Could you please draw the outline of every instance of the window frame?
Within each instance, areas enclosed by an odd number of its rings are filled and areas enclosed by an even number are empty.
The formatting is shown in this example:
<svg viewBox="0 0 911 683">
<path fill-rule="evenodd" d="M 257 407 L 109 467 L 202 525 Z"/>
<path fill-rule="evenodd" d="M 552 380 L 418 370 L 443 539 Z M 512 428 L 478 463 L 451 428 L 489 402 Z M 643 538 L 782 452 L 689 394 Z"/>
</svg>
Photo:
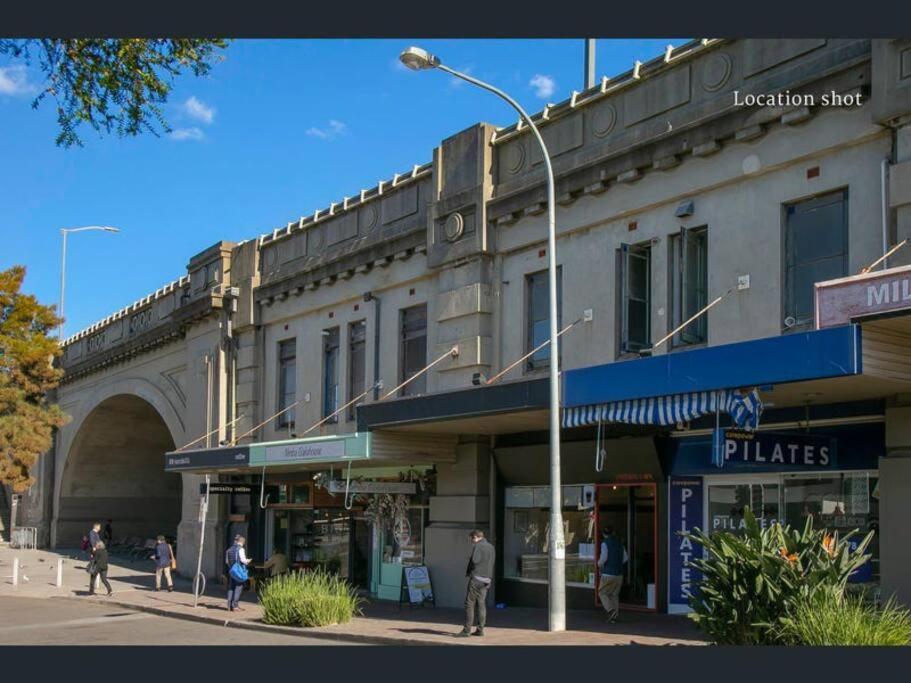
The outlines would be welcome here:
<svg viewBox="0 0 911 683">
<path fill-rule="evenodd" d="M 327 418 L 339 408 L 339 394 L 340 382 L 339 364 L 341 359 L 340 336 L 340 328 L 336 326 L 331 328 L 324 329 L 321 334 L 322 342 L 322 418 Z M 330 419 L 326 420 L 326 424 L 334 424 L 338 422 L 338 414 Z M 331 369 L 334 377 L 330 378 L 330 353 L 335 353 Z M 330 406 L 330 379 L 331 386 L 334 390 L 334 396 Z"/>
<path fill-rule="evenodd" d="M 399 384 L 405 382 L 413 373 L 407 375 L 406 350 L 407 342 L 423 337 L 424 343 L 424 355 L 419 369 L 425 367 L 427 363 L 428 316 L 427 302 L 399 309 L 398 331 L 399 357 Z M 418 379 L 401 388 L 398 393 L 399 397 L 416 396 L 427 393 L 426 378 L 426 373 Z M 423 309 L 423 335 L 408 336 L 410 332 L 406 328 L 406 319 L 410 313 Z M 415 390 L 416 386 L 423 387 L 419 390 Z"/>
<path fill-rule="evenodd" d="M 296 351 L 297 341 L 296 336 L 276 341 L 276 360 L 277 372 L 276 393 L 276 412 L 281 412 L 296 402 L 296 381 L 297 377 L 296 360 L 297 355 Z M 279 414 L 276 419 L 276 429 L 293 429 L 295 425 L 295 415 L 296 411 L 292 409 Z M 285 383 L 286 376 L 284 370 L 285 361 L 290 361 L 292 368 L 291 376 L 294 380 L 294 390 L 292 394 L 290 403 L 284 403 L 288 393 Z M 293 352 L 292 356 L 286 358 L 283 354 L 284 348 L 290 348 Z"/>
<path fill-rule="evenodd" d="M 703 225 L 689 228 L 682 226 L 678 232 L 669 236 L 668 245 L 668 297 L 670 312 L 667 332 L 669 333 L 708 304 L 708 225 Z M 689 261 L 691 240 L 701 240 L 703 247 L 703 265 L 702 280 L 704 287 L 701 302 L 697 293 L 696 309 L 691 310 L 687 309 L 687 303 L 690 265 Z M 671 348 L 689 347 L 706 344 L 708 340 L 708 320 L 705 313 L 671 338 Z M 699 331 L 693 332 L 694 326 Z"/>
<path fill-rule="evenodd" d="M 532 296 L 534 289 L 533 279 L 543 275 L 545 283 L 544 291 L 549 295 L 549 268 L 527 273 L 524 277 L 524 311 L 525 325 L 524 354 L 530 353 L 538 344 L 534 344 L 534 326 L 537 321 L 533 316 L 534 304 Z M 551 356 L 549 346 L 540 351 L 547 350 L 548 354 L 546 358 L 537 360 L 532 356 L 528 357 L 523 365 L 523 373 L 528 374 L 542 372 L 549 369 Z M 562 326 L 562 263 L 557 268 L 557 321 L 558 333 Z M 562 344 L 558 344 L 558 368 L 562 363 Z M 540 320 L 549 320 L 549 301 L 547 301 L 548 316 Z"/>
<path fill-rule="evenodd" d="M 790 209 L 813 202 L 819 202 L 831 196 L 840 195 L 843 208 L 843 219 L 841 228 L 843 249 L 842 254 L 842 277 L 850 274 L 849 268 L 850 262 L 850 200 L 849 187 L 843 186 L 781 203 L 781 317 L 780 324 L 782 332 L 804 331 L 814 325 L 816 319 L 812 310 L 807 318 L 802 319 L 797 316 L 793 276 L 792 272 L 799 264 L 795 263 L 788 265 L 793 246 L 793 239 L 789 225 Z M 794 317 L 795 324 L 788 326 L 783 323 L 789 317 Z M 813 261 L 803 261 L 802 265 Z"/>
<path fill-rule="evenodd" d="M 618 348 L 618 357 L 628 356 L 637 354 L 640 350 L 650 348 L 652 333 L 651 314 L 653 293 L 652 280 L 652 243 L 650 239 L 649 241 L 633 244 L 622 243 L 617 251 L 617 281 L 619 285 L 616 290 L 618 294 L 617 338 Z M 630 273 L 629 262 L 631 257 L 645 258 L 647 270 L 646 276 L 645 321 L 645 331 L 646 343 L 638 344 L 634 347 L 629 340 L 629 308 L 627 303 L 629 299 L 629 277 Z"/>
<path fill-rule="evenodd" d="M 347 328 L 348 334 L 347 357 L 347 404 L 352 401 L 367 389 L 366 343 L 367 337 L 367 329 L 366 318 L 348 323 Z M 363 358 L 363 374 L 359 377 L 355 377 L 355 366 L 354 361 L 356 344 L 360 347 Z M 350 405 L 347 410 L 347 421 L 353 421 L 356 417 L 356 405 Z M 354 332 L 357 327 L 362 328 L 362 337 L 355 341 Z"/>
</svg>

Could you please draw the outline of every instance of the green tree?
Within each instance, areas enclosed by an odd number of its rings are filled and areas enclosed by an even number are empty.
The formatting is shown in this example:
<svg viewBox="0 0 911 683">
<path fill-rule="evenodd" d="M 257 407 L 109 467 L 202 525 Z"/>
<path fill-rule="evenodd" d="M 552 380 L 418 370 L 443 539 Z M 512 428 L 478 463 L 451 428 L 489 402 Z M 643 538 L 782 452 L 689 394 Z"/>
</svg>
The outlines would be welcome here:
<svg viewBox="0 0 911 683">
<path fill-rule="evenodd" d="M 49 402 L 47 393 L 57 386 L 63 373 L 53 365 L 53 360 L 61 355 L 61 349 L 57 339 L 48 335 L 60 322 L 53 307 L 40 304 L 36 297 L 20 292 L 26 272 L 24 266 L 16 266 L 0 273 L 0 484 L 10 485 L 15 492 L 23 492 L 34 483 L 32 469 L 39 455 L 51 449 L 53 429 L 63 426 L 68 420 L 58 406 Z"/>
<path fill-rule="evenodd" d="M 23 59 L 29 65 L 35 60 L 47 79 L 31 105 L 36 109 L 48 95 L 56 100 L 59 129 L 56 144 L 65 148 L 83 145 L 76 128 L 84 122 L 99 133 L 116 133 L 120 136 L 135 136 L 145 131 L 158 135 L 159 131 L 171 132 L 160 106 L 167 101 L 175 77 L 187 71 L 199 76 L 208 74 L 213 64 L 224 57 L 220 52 L 227 46 L 227 40 L 221 39 L 0 39 L 0 53 Z"/>
</svg>

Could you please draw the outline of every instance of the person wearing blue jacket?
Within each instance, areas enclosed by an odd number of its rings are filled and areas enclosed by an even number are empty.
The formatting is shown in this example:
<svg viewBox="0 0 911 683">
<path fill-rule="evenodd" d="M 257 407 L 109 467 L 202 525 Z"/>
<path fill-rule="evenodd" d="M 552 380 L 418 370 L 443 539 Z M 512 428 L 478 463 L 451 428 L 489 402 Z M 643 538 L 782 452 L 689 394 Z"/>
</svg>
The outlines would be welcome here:
<svg viewBox="0 0 911 683">
<path fill-rule="evenodd" d="M 245 538 L 241 535 L 237 535 L 234 540 L 234 544 L 225 552 L 225 561 L 228 572 L 228 579 L 227 602 L 229 611 L 244 610 L 239 606 L 239 602 L 244 586 L 245 582 L 236 580 L 231 574 L 230 569 L 236 562 L 246 566 L 253 560 L 247 558 L 244 550 Z"/>
<path fill-rule="evenodd" d="M 623 580 L 623 565 L 628 562 L 628 555 L 621 541 L 615 534 L 612 526 L 606 526 L 603 531 L 598 560 L 600 579 L 598 594 L 602 605 L 606 612 L 610 623 L 615 622 L 619 615 L 619 596 Z"/>
</svg>

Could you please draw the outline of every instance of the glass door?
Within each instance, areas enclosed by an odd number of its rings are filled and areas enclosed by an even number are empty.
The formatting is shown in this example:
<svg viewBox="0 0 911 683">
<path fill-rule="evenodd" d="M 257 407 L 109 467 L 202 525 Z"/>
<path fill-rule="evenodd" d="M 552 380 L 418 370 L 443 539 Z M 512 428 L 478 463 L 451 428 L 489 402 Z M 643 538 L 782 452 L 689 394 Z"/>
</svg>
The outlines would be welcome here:
<svg viewBox="0 0 911 683">
<path fill-rule="evenodd" d="M 623 606 L 652 610 L 656 610 L 657 542 L 656 484 L 605 484 L 597 486 L 596 523 L 598 540 L 595 545 L 599 556 L 601 533 L 610 526 L 626 551 L 629 559 L 624 568 L 624 578 L 619 600 Z"/>
<path fill-rule="evenodd" d="M 756 518 L 760 528 L 764 529 L 780 520 L 780 485 L 777 479 L 748 479 L 736 481 L 728 480 L 708 483 L 707 510 L 707 527 L 710 532 L 725 531 L 737 534 L 743 533 L 745 526 L 743 511 L 748 506 Z"/>
</svg>

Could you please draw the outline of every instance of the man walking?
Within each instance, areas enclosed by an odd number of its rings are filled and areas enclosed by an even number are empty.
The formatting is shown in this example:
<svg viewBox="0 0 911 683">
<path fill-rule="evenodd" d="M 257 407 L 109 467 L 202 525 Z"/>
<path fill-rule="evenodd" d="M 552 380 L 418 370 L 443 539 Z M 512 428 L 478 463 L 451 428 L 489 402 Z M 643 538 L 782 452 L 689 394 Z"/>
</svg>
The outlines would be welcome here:
<svg viewBox="0 0 911 683">
<path fill-rule="evenodd" d="M 160 592 L 161 586 L 161 579 L 163 573 L 166 580 L 169 592 L 173 592 L 173 584 L 171 574 L 172 565 L 174 561 L 173 550 L 163 535 L 157 535 L 155 553 L 150 559 L 154 560 L 156 564 L 155 575 L 155 590 Z"/>
<path fill-rule="evenodd" d="M 89 545 L 92 556 L 94 556 L 96 547 L 99 542 L 103 540 L 101 536 L 101 522 L 94 522 L 92 528 L 89 533 Z"/>
<path fill-rule="evenodd" d="M 485 539 L 483 531 L 476 529 L 470 533 L 470 539 L 473 546 L 466 573 L 468 581 L 465 605 L 466 620 L 464 629 L 456 635 L 460 637 L 466 637 L 470 635 L 483 636 L 486 622 L 486 597 L 493 578 L 495 559 L 495 548 Z M 471 629 L 475 621 L 475 611 L 477 607 L 477 628 L 472 634 Z"/>
<path fill-rule="evenodd" d="M 600 549 L 598 563 L 600 571 L 599 597 L 608 617 L 609 623 L 615 623 L 619 614 L 619 596 L 623 579 L 623 565 L 628 562 L 628 556 L 621 541 L 615 534 L 612 526 L 604 527 Z"/>
<path fill-rule="evenodd" d="M 113 540 L 112 519 L 108 519 L 104 527 L 102 538 L 106 545 L 106 548 L 112 544 Z"/>
<path fill-rule="evenodd" d="M 234 540 L 234 544 L 226 551 L 225 560 L 228 571 L 228 580 L 227 601 L 229 611 L 243 611 L 243 608 L 239 607 L 239 601 L 244 587 L 245 581 L 240 581 L 234 578 L 230 570 L 236 562 L 245 567 L 252 561 L 246 557 L 244 548 L 245 538 L 241 535 L 237 535 Z"/>
<path fill-rule="evenodd" d="M 95 595 L 95 590 L 99 578 L 107 590 L 108 597 L 113 593 L 112 588 L 107 578 L 108 566 L 108 554 L 105 545 L 102 541 L 98 541 L 94 548 L 94 555 L 91 561 L 91 569 L 88 595 Z"/>
</svg>

